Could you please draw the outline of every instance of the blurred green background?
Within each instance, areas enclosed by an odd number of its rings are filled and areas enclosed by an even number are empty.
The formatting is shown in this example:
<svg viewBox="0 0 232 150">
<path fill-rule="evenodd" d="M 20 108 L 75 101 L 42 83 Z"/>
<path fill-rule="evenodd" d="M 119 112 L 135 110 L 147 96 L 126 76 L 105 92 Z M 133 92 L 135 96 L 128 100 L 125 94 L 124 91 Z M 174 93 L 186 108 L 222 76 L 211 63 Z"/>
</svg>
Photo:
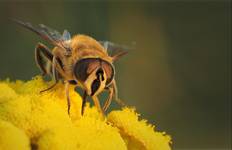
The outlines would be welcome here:
<svg viewBox="0 0 232 150">
<path fill-rule="evenodd" d="M 8 18 L 16 18 L 36 24 L 42 23 L 60 31 L 67 29 L 73 34 L 81 33 L 89 35 L 99 40 L 108 40 L 116 43 L 125 44 L 136 42 L 136 49 L 129 52 L 130 53 L 115 64 L 117 73 L 116 77 L 119 90 L 119 95 L 128 105 L 135 106 L 142 116 L 155 125 L 157 130 L 165 131 L 172 136 L 174 149 L 229 149 L 231 145 L 231 74 L 231 18 L 231 3 L 228 1 L 158 1 L 154 2 L 150 1 L 106 2 L 102 1 L 94 2 L 76 2 L 72 1 L 66 2 L 28 2 L 8 2 L 0 1 L 0 40 L 1 44 L 0 51 L 0 79 L 10 78 L 14 80 L 19 79 L 28 80 L 40 73 L 34 62 L 34 47 L 37 42 L 45 42 L 34 34 L 16 25 L 8 20 Z"/>
</svg>

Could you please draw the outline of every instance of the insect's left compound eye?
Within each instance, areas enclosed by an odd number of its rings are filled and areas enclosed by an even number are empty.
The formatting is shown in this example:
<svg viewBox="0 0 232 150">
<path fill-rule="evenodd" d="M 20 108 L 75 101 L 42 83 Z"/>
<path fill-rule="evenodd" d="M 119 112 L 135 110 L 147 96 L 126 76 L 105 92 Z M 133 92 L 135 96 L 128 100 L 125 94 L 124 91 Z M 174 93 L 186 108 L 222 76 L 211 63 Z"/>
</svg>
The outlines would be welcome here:
<svg viewBox="0 0 232 150">
<path fill-rule="evenodd" d="M 106 74 L 107 79 L 106 82 L 106 86 L 108 86 L 112 81 L 114 77 L 115 72 L 114 71 L 113 65 L 105 61 L 102 62 L 102 67 L 104 70 Z"/>
</svg>

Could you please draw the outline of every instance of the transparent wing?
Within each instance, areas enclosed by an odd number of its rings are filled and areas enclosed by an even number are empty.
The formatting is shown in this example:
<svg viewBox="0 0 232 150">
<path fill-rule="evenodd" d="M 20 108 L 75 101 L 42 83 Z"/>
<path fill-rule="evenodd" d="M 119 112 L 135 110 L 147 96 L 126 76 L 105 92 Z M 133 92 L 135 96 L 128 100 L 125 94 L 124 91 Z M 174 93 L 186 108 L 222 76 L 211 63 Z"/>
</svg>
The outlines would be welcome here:
<svg viewBox="0 0 232 150">
<path fill-rule="evenodd" d="M 115 60 L 122 56 L 122 55 L 126 55 L 124 54 L 128 53 L 128 51 L 135 49 L 135 43 L 131 43 L 133 44 L 130 46 L 123 45 L 112 43 L 114 42 L 106 41 L 99 41 L 99 42 L 107 51 L 110 56 L 115 57 Z"/>
<path fill-rule="evenodd" d="M 71 36 L 69 32 L 66 30 L 65 29 L 62 36 L 63 40 L 67 41 L 71 40 Z"/>
<path fill-rule="evenodd" d="M 18 20 L 12 20 L 14 21 L 20 25 L 34 32 L 45 40 L 46 40 L 55 46 L 59 47 L 67 51 L 71 51 L 71 49 L 69 45 L 67 44 L 66 39 L 69 38 L 71 38 L 70 34 L 69 33 L 66 29 L 65 32 L 65 38 L 57 31 L 46 26 L 42 24 L 39 24 L 37 27 L 33 26 L 29 23 Z M 69 37 L 68 37 L 68 33 L 69 35 Z"/>
</svg>

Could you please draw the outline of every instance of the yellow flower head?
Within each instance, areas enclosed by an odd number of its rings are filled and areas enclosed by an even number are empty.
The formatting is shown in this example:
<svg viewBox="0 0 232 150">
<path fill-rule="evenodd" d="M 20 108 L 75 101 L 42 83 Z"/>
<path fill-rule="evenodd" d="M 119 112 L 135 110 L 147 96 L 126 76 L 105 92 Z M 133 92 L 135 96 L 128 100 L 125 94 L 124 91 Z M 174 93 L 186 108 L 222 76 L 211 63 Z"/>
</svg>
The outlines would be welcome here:
<svg viewBox="0 0 232 150">
<path fill-rule="evenodd" d="M 81 116 L 81 104 L 82 100 L 78 93 L 70 89 L 71 107 L 70 116 L 68 115 L 65 95 L 63 86 L 61 83 L 53 89 L 47 92 L 41 94 L 38 92 L 49 87 L 50 82 L 44 82 L 42 78 L 39 76 L 28 82 L 18 81 L 14 82 L 6 81 L 0 81 L 0 133 L 0 150 L 4 149 L 17 150 L 37 149 L 42 150 L 110 150 L 144 150 L 170 150 L 170 137 L 160 132 L 155 131 L 154 126 L 150 125 L 144 120 L 139 120 L 139 115 L 131 108 L 124 108 L 120 110 L 110 112 L 108 116 L 102 117 L 95 107 L 91 107 L 87 103 L 84 116 Z"/>
<path fill-rule="evenodd" d="M 16 127 L 9 122 L 4 121 L 0 120 L 0 133 L 1 131 L 0 138 L 0 149 L 3 150 L 15 150 L 16 148 L 20 150 L 29 150 L 30 148 L 30 144 L 29 139 L 24 132 L 20 129 Z"/>
</svg>

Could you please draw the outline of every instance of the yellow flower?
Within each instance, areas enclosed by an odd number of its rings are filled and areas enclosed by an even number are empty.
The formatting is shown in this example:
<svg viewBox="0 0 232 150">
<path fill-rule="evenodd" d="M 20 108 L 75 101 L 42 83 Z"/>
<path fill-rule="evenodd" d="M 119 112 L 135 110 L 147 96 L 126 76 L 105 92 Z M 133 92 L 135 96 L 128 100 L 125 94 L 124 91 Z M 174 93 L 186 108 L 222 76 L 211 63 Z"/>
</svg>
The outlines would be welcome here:
<svg viewBox="0 0 232 150">
<path fill-rule="evenodd" d="M 50 150 L 112 150 L 170 150 L 170 137 L 161 132 L 154 131 L 154 126 L 149 124 L 144 120 L 139 120 L 139 115 L 131 108 L 124 108 L 121 110 L 117 110 L 110 112 L 108 116 L 104 117 L 99 113 L 95 107 L 91 107 L 87 103 L 84 116 L 81 116 L 81 96 L 73 90 L 74 86 L 70 88 L 71 108 L 70 117 L 67 113 L 67 107 L 63 84 L 59 83 L 55 88 L 47 92 L 40 94 L 39 91 L 45 89 L 53 83 L 44 81 L 39 75 L 32 80 L 27 82 L 19 81 L 13 82 L 7 81 L 0 81 L 0 133 L 0 150 L 11 149 L 9 150 L 20 149 L 25 150 L 29 149 Z"/>
<path fill-rule="evenodd" d="M 125 108 L 121 111 L 112 111 L 108 116 L 108 121 L 112 123 L 113 125 L 119 129 L 120 129 L 120 133 L 127 145 L 128 149 L 134 150 L 137 149 L 142 150 L 140 149 L 159 150 L 166 150 L 170 149 L 169 144 L 168 144 L 170 141 L 170 137 L 160 132 L 154 132 L 154 126 L 148 124 L 146 120 L 140 120 L 139 122 L 138 115 L 133 108 Z"/>
<path fill-rule="evenodd" d="M 10 123 L 5 121 L 0 120 L 0 133 L 1 131 L 0 138 L 0 149 L 3 150 L 15 150 L 16 148 L 20 150 L 29 150 L 30 148 L 30 144 L 29 139 L 24 132 Z"/>
</svg>

